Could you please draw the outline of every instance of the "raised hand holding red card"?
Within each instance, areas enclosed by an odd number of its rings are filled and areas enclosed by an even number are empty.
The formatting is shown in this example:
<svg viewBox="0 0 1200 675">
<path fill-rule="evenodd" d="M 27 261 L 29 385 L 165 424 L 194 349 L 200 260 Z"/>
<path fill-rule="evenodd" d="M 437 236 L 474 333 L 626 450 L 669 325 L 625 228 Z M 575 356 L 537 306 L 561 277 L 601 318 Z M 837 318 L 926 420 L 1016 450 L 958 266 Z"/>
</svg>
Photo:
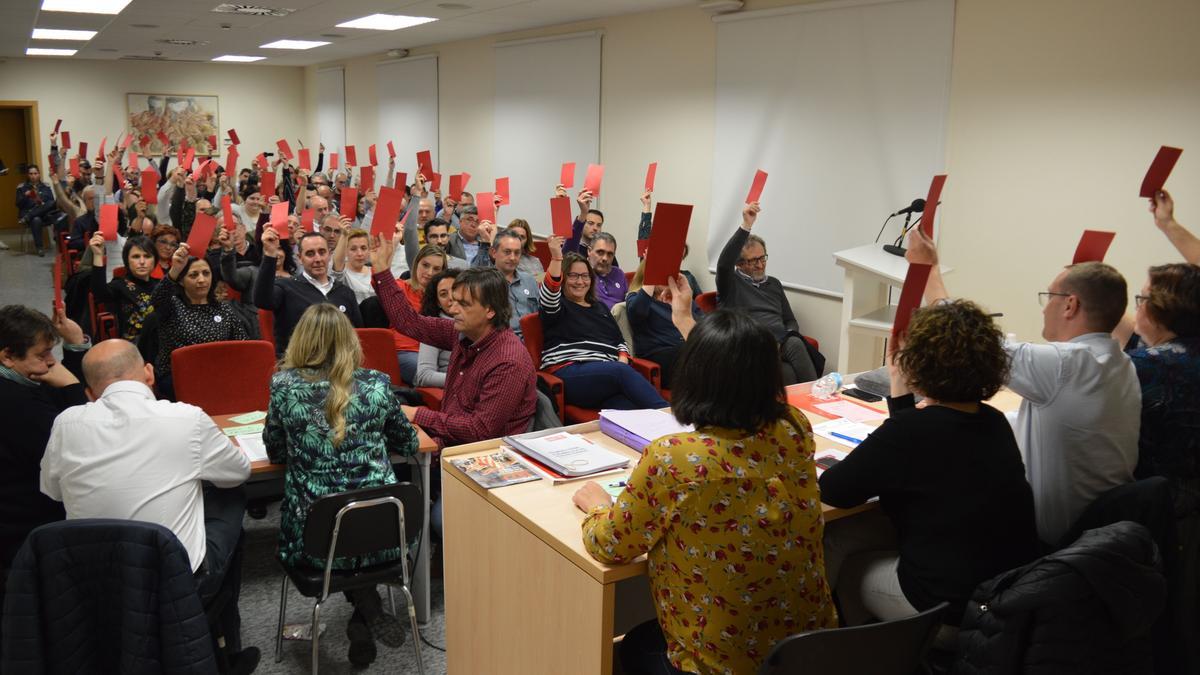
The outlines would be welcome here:
<svg viewBox="0 0 1200 675">
<path fill-rule="evenodd" d="M 495 194 L 501 198 L 501 205 L 510 205 L 510 179 L 507 177 L 502 177 L 495 180 Z"/>
<path fill-rule="evenodd" d="M 372 167 L 378 165 L 377 153 L 376 144 L 371 144 L 368 149 L 369 153 L 369 163 Z"/>
<path fill-rule="evenodd" d="M 495 223 L 496 218 L 495 203 L 494 205 L 495 194 L 491 192 L 481 192 L 476 194 L 476 205 L 480 222 L 487 221 Z"/>
<path fill-rule="evenodd" d="M 644 283 L 652 285 L 665 285 L 668 279 L 678 275 L 683 257 L 687 234 L 693 209 L 693 205 L 673 204 L 660 202 L 656 206 L 653 218 L 652 234 L 649 240 L 644 271 Z"/>
<path fill-rule="evenodd" d="M 554 235 L 569 239 L 573 233 L 573 221 L 570 197 L 554 197 L 550 199 L 553 230 Z"/>
<path fill-rule="evenodd" d="M 310 149 L 306 148 L 301 148 L 298 152 L 299 156 L 298 161 L 300 170 L 305 171 L 311 171 L 311 156 Z"/>
<path fill-rule="evenodd" d="M 590 164 L 588 167 L 585 182 L 584 189 L 590 192 L 594 198 L 599 196 L 604 173 L 604 165 L 596 164 Z"/>
<path fill-rule="evenodd" d="M 218 225 L 216 219 L 204 212 L 198 210 L 195 214 L 195 218 L 187 242 L 190 255 L 202 258 L 210 243 Z"/>
<path fill-rule="evenodd" d="M 357 216 L 358 189 L 351 187 L 343 187 L 340 192 L 339 199 L 339 207 L 341 215 L 353 221 Z"/>
<path fill-rule="evenodd" d="M 431 157 L 431 151 L 425 150 L 417 153 L 418 172 L 425 177 L 426 181 L 432 179 L 433 171 L 433 167 Z"/>
<path fill-rule="evenodd" d="M 562 163 L 560 175 L 560 184 L 566 188 L 570 188 L 574 186 L 574 178 L 576 163 L 572 162 Z"/>
<path fill-rule="evenodd" d="M 395 234 L 396 225 L 399 220 L 403 195 L 400 190 L 386 186 L 381 187 L 372 220 L 371 231 L 372 237 L 379 236 L 390 238 Z"/>
<path fill-rule="evenodd" d="M 231 231 L 235 230 L 237 225 L 232 210 L 232 201 L 230 195 L 224 195 L 221 203 L 224 225 L 224 229 Z"/>
<path fill-rule="evenodd" d="M 355 146 L 351 145 L 347 145 L 345 148 L 345 161 L 347 166 L 358 166 Z"/>
<path fill-rule="evenodd" d="M 1077 264 L 1085 262 L 1103 262 L 1105 255 L 1117 233 L 1108 231 L 1084 230 L 1077 247 L 1071 264 Z"/>
<path fill-rule="evenodd" d="M 286 139 L 281 138 L 277 142 L 277 147 L 282 157 L 287 160 L 292 160 L 294 155 Z"/>
<path fill-rule="evenodd" d="M 1182 149 L 1169 146 L 1161 146 L 1156 156 L 1148 170 L 1143 180 L 1139 194 L 1142 198 L 1152 198 L 1163 188 L 1172 170 L 1182 153 Z"/>
<path fill-rule="evenodd" d="M 120 207 L 116 204 L 105 204 L 101 206 L 100 219 L 100 230 L 106 241 L 117 241 L 118 216 L 118 211 Z"/>
<path fill-rule="evenodd" d="M 374 167 L 370 165 L 361 167 L 360 172 L 359 190 L 363 193 L 365 193 L 373 191 L 375 187 L 375 172 Z"/>
<path fill-rule="evenodd" d="M 277 233 L 281 240 L 289 239 L 290 235 L 288 224 L 288 218 L 290 206 L 288 202 L 280 202 L 272 205 L 271 210 L 269 224 Z"/>
<path fill-rule="evenodd" d="M 760 201 L 765 184 L 768 175 L 765 171 L 757 170 L 754 177 L 745 203 L 749 204 Z"/>
<path fill-rule="evenodd" d="M 892 338 L 891 345 L 894 350 L 898 338 L 904 334 L 911 320 L 912 313 L 919 307 L 932 269 L 931 265 L 926 264 L 910 263 L 900 297 L 892 329 Z"/>
<path fill-rule="evenodd" d="M 654 162 L 649 165 L 647 170 L 645 182 L 645 190 L 650 192 L 654 191 L 655 180 L 658 163 Z"/>
</svg>

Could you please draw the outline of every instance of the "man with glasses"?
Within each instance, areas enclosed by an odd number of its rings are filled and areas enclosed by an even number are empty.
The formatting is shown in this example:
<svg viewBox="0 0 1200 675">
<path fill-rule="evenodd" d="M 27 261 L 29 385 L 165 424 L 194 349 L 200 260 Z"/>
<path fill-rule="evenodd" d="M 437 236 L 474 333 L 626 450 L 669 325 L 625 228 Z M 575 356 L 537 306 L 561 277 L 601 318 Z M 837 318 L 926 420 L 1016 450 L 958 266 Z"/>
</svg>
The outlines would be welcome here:
<svg viewBox="0 0 1200 675">
<path fill-rule="evenodd" d="M 743 220 L 723 249 L 718 259 L 716 276 L 718 299 L 721 306 L 743 310 L 771 330 L 779 342 L 782 376 L 785 385 L 814 380 L 820 376 L 807 342 L 803 338 L 780 281 L 766 273 L 768 255 L 764 239 L 750 233 L 760 210 L 758 202 L 747 204 L 742 212 Z"/>
<path fill-rule="evenodd" d="M 1042 336 L 1049 344 L 1009 342 L 1006 347 L 1012 361 L 1008 387 L 1023 397 L 1014 430 L 1025 460 L 1027 476 L 1033 490 L 1038 534 L 1043 541 L 1055 546 L 1089 504 L 1109 489 L 1131 482 L 1137 461 L 1141 414 L 1141 391 L 1135 368 L 1111 334 L 1125 313 L 1128 296 L 1126 281 L 1116 269 L 1103 263 L 1091 262 L 1066 266 L 1038 296 L 1043 316 Z M 924 296 L 931 303 L 949 297 L 938 270 L 936 249 L 929 238 L 915 228 L 909 237 L 908 261 L 933 265 Z"/>
<path fill-rule="evenodd" d="M 616 252 L 617 246 L 615 238 L 609 233 L 600 231 L 595 233 L 586 254 L 595 276 L 595 296 L 610 309 L 618 303 L 624 302 L 628 289 L 625 273 L 616 265 Z"/>
</svg>

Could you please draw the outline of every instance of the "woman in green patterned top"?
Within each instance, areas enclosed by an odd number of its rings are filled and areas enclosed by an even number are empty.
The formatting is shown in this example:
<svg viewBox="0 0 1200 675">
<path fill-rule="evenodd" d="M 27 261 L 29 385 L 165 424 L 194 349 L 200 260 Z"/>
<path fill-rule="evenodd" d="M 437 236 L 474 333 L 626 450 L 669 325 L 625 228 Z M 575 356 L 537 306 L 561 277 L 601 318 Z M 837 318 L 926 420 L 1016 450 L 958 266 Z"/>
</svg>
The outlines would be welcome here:
<svg viewBox="0 0 1200 675">
<path fill-rule="evenodd" d="M 335 306 L 323 303 L 311 306 L 302 317 L 293 334 L 279 370 L 272 378 L 268 413 L 263 437 L 271 462 L 287 464 L 280 520 L 279 557 L 285 564 L 324 568 L 324 561 L 302 553 L 306 515 L 311 504 L 327 495 L 396 483 L 388 452 L 411 455 L 417 450 L 417 436 L 391 392 L 389 378 L 382 373 L 361 368 L 362 350 L 351 323 Z M 374 636 L 388 646 L 400 646 L 405 634 L 394 617 L 383 612 L 380 597 L 374 588 L 346 593 L 356 608 L 347 628 L 351 662 L 361 667 L 375 660 Z M 399 548 L 362 558 L 334 558 L 334 569 L 351 569 L 397 559 L 401 554 Z"/>
</svg>

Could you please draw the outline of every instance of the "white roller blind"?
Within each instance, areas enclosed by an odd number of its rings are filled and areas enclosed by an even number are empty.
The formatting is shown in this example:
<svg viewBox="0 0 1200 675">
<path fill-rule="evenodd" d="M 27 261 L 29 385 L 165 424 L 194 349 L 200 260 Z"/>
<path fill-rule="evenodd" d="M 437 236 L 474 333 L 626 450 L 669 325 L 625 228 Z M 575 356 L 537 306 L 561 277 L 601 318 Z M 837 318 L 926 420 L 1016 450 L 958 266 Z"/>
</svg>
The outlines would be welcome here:
<svg viewBox="0 0 1200 675">
<path fill-rule="evenodd" d="M 577 162 L 575 186 L 581 188 L 587 165 L 599 161 L 601 46 L 601 33 L 589 33 L 496 44 L 494 176 L 486 177 L 475 188 L 482 191 L 491 189 L 495 177 L 509 176 L 511 189 L 511 204 L 500 211 L 502 224 L 518 217 L 527 219 L 539 233 L 551 231 L 549 200 L 559 179 L 562 162 Z"/>
<path fill-rule="evenodd" d="M 740 221 L 740 212 L 756 168 L 769 173 L 755 232 L 766 239 L 771 256 L 768 272 L 792 286 L 834 294 L 841 293 L 842 277 L 832 258 L 832 252 L 872 242 L 886 216 L 926 193 L 931 177 L 943 170 L 954 18 L 954 0 L 885 0 L 881 2 L 832 2 L 717 19 L 716 129 L 711 216 L 708 249 L 712 264 Z M 900 229 L 895 219 L 883 236 L 893 239 Z"/>
<path fill-rule="evenodd" d="M 381 63 L 376 66 L 379 125 L 376 144 L 381 170 L 386 172 L 387 158 L 387 141 L 392 140 L 397 153 L 396 170 L 413 176 L 416 168 L 416 152 L 430 149 L 435 169 L 438 165 L 438 63 L 436 55 Z M 448 189 L 448 178 L 443 178 L 443 192 Z"/>
<path fill-rule="evenodd" d="M 344 72 L 341 67 L 318 70 L 316 74 L 316 102 L 319 139 L 326 147 L 327 151 L 336 152 L 345 142 L 345 103 Z"/>
</svg>

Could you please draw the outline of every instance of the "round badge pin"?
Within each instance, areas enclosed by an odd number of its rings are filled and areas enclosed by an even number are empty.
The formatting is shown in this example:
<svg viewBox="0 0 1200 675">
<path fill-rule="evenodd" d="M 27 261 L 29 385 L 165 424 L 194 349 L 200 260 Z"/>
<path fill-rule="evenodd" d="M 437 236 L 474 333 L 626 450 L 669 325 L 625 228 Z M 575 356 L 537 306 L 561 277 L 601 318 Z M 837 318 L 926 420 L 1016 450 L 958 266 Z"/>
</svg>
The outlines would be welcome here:
<svg viewBox="0 0 1200 675">
<path fill-rule="evenodd" d="M 221 315 L 216 315 L 214 316 L 214 320 L 217 324 L 218 323 L 222 322 L 223 318 Z"/>
</svg>

